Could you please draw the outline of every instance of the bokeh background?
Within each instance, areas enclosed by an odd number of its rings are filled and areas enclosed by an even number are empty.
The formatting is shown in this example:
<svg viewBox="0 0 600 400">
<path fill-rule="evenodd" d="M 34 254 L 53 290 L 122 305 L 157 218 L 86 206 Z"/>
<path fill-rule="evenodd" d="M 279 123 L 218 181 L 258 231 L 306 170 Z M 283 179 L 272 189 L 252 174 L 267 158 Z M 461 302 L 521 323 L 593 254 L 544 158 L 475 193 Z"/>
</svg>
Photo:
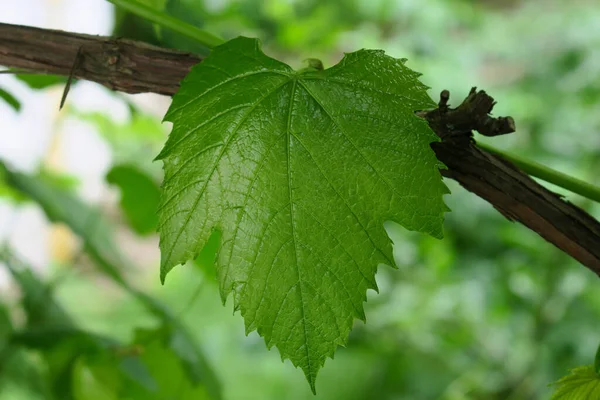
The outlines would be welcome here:
<svg viewBox="0 0 600 400">
<path fill-rule="evenodd" d="M 489 205 L 451 181 L 444 241 L 399 230 L 391 231 L 398 270 L 382 267 L 377 276 L 380 294 L 371 292 L 366 307 L 367 323 L 356 322 L 347 347 L 339 349 L 334 360 L 328 360 L 317 381 L 317 397 L 312 395 L 301 371 L 281 360 L 275 348 L 269 352 L 256 332 L 245 337 L 242 318 L 220 302 L 209 248 L 194 262 L 173 270 L 165 287 L 158 282 L 159 256 L 154 211 L 162 172 L 160 162 L 151 162 L 162 146 L 171 127 L 161 122 L 170 98 L 148 94 L 131 96 L 113 92 L 90 82 L 76 82 L 62 111 L 58 108 L 65 80 L 2 74 L 0 88 L 10 101 L 0 101 L 0 158 L 2 162 L 0 196 L 0 399 L 114 399 L 124 382 L 144 380 L 135 366 L 122 366 L 136 357 L 135 347 L 144 331 L 158 326 L 186 333 L 188 350 L 167 340 L 155 355 L 153 372 L 162 394 L 129 398 L 200 398 L 255 399 L 545 399 L 552 393 L 548 385 L 576 366 L 591 363 L 600 338 L 600 287 L 596 276 L 527 229 L 506 220 Z M 594 0 L 336 0 L 144 0 L 178 17 L 229 39 L 238 35 L 260 37 L 267 53 L 300 68 L 307 57 L 322 59 L 326 67 L 335 64 L 345 52 L 365 48 L 382 48 L 391 56 L 408 58 L 408 66 L 423 73 L 422 79 L 435 100 L 442 89 L 450 89 L 452 105 L 457 105 L 474 85 L 487 91 L 498 101 L 494 114 L 514 116 L 518 132 L 486 142 L 600 185 L 600 4 Z M 104 35 L 114 34 L 204 54 L 208 50 L 187 39 L 117 10 L 104 0 L 3 0 L 0 6 L 0 22 Z M 600 205 L 551 186 L 552 188 L 600 219 Z M 195 364 L 200 369 L 199 390 L 182 389 Z M 112 344 L 103 347 L 92 341 L 99 337 Z"/>
</svg>

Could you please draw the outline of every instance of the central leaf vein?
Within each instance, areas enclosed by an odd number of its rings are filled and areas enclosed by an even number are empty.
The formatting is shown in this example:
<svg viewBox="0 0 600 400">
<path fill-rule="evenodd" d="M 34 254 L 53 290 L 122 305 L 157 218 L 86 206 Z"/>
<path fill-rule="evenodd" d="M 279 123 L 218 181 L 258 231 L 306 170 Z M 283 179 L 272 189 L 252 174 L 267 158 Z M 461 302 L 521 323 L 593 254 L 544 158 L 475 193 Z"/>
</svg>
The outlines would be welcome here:
<svg viewBox="0 0 600 400">
<path fill-rule="evenodd" d="M 264 74 L 279 75 L 289 77 L 289 75 L 280 72 L 269 70 L 263 70 L 259 71 L 254 71 L 234 76 L 206 89 L 206 90 L 195 97 L 175 108 L 169 110 L 169 114 L 173 114 L 191 105 L 192 103 L 201 99 L 207 94 L 227 84 L 243 78 L 246 78 L 250 76 Z M 201 67 L 206 67 L 206 64 Z"/>
<path fill-rule="evenodd" d="M 290 97 L 290 105 L 288 111 L 287 131 L 288 135 L 286 143 L 287 169 L 290 211 L 290 227 L 293 240 L 294 263 L 297 273 L 297 278 L 299 282 L 299 290 L 301 309 L 301 314 L 303 321 L 305 343 L 308 344 L 309 340 L 307 329 L 307 324 L 304 295 L 303 290 L 303 282 L 298 261 L 298 254 L 296 244 L 294 217 L 294 199 L 293 201 L 292 170 L 291 161 L 292 129 L 293 110 L 295 99 L 296 91 L 298 83 L 297 79 L 294 79 Z M 306 354 L 308 374 L 312 375 L 313 372 L 309 352 L 309 346 L 306 346 Z"/>
</svg>

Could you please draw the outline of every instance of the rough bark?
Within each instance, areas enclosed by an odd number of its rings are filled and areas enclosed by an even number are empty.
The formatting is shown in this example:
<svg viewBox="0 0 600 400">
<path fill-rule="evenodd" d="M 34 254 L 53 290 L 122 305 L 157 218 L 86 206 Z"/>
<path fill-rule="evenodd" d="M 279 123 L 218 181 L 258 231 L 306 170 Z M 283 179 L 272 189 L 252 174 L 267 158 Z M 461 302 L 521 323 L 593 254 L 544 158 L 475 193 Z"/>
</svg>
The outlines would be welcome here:
<svg viewBox="0 0 600 400">
<path fill-rule="evenodd" d="M 427 120 L 442 141 L 431 145 L 437 156 L 448 168 L 441 171 L 443 176 L 456 180 L 465 188 L 489 202 L 509 220 L 521 223 L 576 259 L 600 277 L 600 223 L 584 211 L 540 185 L 509 161 L 479 149 L 472 137 L 472 129 L 490 137 L 514 132 L 513 118 L 493 118 L 489 116 L 494 104 L 493 99 L 484 92 L 473 90 L 459 107 L 452 109 L 447 106 L 449 92 L 443 91 L 438 109 L 417 113 Z M 20 26 L 0 24 L 0 65 L 28 70 L 37 73 L 47 73 L 68 76 L 97 82 L 111 89 L 131 93 L 149 92 L 172 95 L 178 90 L 179 83 L 193 65 L 202 60 L 197 55 L 161 48 L 130 40 L 78 34 Z"/>
<path fill-rule="evenodd" d="M 447 169 L 441 170 L 442 175 L 457 181 L 468 190 L 489 202 L 509 220 L 520 222 L 583 264 L 600 276 L 600 223 L 581 209 L 540 185 L 511 162 L 478 148 L 473 138 L 472 131 L 476 130 L 486 136 L 495 136 L 514 132 L 515 126 L 512 117 L 502 117 L 494 118 L 489 115 L 495 103 L 493 98 L 483 91 L 478 91 L 474 87 L 466 99 L 456 108 L 450 109 L 447 104 L 450 94 L 446 91 L 442 92 L 439 107 L 433 110 L 416 113 L 425 119 L 443 141 L 430 144 L 438 159 L 446 165 Z"/>
<path fill-rule="evenodd" d="M 158 47 L 133 40 L 70 33 L 66 32 L 5 24 L 0 24 L 0 65 L 26 70 L 36 73 L 63 75 L 97 82 L 113 90 L 131 93 L 152 92 L 171 96 L 177 91 L 180 81 L 193 65 L 201 61 L 201 57 L 193 54 Z"/>
</svg>

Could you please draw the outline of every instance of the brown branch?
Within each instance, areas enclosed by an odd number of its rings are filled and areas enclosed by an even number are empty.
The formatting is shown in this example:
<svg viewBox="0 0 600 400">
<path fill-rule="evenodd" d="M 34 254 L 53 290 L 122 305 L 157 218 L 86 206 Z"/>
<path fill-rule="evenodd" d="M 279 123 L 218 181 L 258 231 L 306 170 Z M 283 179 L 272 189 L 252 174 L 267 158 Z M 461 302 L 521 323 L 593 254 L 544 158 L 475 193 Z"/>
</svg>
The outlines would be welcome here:
<svg viewBox="0 0 600 400">
<path fill-rule="evenodd" d="M 177 91 L 180 81 L 189 71 L 192 66 L 201 61 L 201 57 L 193 54 L 158 47 L 132 40 L 77 34 L 60 31 L 5 24 L 0 23 L 0 65 L 42 73 L 69 76 L 72 69 L 73 77 L 97 82 L 113 90 L 132 93 L 152 92 L 171 96 Z"/>
<path fill-rule="evenodd" d="M 509 220 L 520 222 L 583 264 L 600 276 L 600 223 L 584 211 L 540 185 L 509 161 L 479 149 L 473 139 L 472 130 L 476 130 L 487 136 L 494 136 L 514 132 L 515 126 L 512 117 L 502 117 L 494 118 L 489 115 L 495 103 L 493 98 L 483 91 L 478 91 L 474 87 L 466 99 L 456 109 L 450 109 L 447 104 L 450 94 L 446 91 L 442 92 L 439 107 L 434 110 L 416 113 L 425 118 L 431 127 L 443 141 L 430 144 L 438 159 L 444 163 L 448 169 L 441 170 L 443 176 L 456 180 L 464 187 L 490 203 Z"/>
<path fill-rule="evenodd" d="M 444 176 L 456 180 L 465 188 L 486 200 L 511 221 L 518 221 L 573 257 L 600 276 L 600 223 L 584 211 L 541 186 L 508 161 L 479 149 L 473 141 L 471 131 L 476 130 L 485 135 L 492 136 L 514 132 L 514 121 L 510 118 L 493 118 L 489 116 L 495 101 L 484 92 L 473 90 L 462 104 L 453 110 L 448 107 L 449 92 L 443 91 L 439 109 L 420 112 L 421 116 L 427 119 L 433 129 L 443 140 L 431 145 L 437 156 L 449 169 L 441 170 Z M 172 95 L 177 91 L 180 81 L 201 58 L 192 54 L 160 48 L 135 41 L 0 24 L 0 65 L 37 72 L 69 76 L 72 69 L 74 77 L 94 81 L 115 90 L 131 93 L 151 92 Z"/>
</svg>

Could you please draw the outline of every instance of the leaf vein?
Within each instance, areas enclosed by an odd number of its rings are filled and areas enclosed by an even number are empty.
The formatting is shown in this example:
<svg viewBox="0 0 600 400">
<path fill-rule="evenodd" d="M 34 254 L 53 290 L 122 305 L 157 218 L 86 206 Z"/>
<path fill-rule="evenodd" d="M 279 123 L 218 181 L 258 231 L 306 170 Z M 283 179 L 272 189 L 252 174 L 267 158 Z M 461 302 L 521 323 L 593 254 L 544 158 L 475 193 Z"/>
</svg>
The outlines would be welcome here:
<svg viewBox="0 0 600 400">
<path fill-rule="evenodd" d="M 299 84 L 307 91 L 319 106 L 328 116 L 333 123 L 337 126 L 339 130 L 345 138 L 352 146 L 367 164 L 375 173 L 379 178 L 383 182 L 387 185 L 389 189 L 398 195 L 403 198 L 408 196 L 397 192 L 397 190 L 388 180 L 383 177 L 380 173 L 368 159 L 360 150 L 358 146 L 352 141 L 346 133 L 342 126 L 324 106 L 320 100 L 304 85 L 300 82 Z"/>
<path fill-rule="evenodd" d="M 352 215 L 356 220 L 369 239 L 374 248 L 381 254 L 390 265 L 393 265 L 392 260 L 391 261 L 384 252 L 376 245 L 369 232 L 364 226 L 360 220 L 357 215 L 350 206 L 344 197 L 337 190 L 319 165 L 314 157 L 307 148 L 297 136 L 294 136 L 299 143 L 306 151 L 310 158 L 312 159 L 320 174 L 324 177 L 328 184 L 341 200 Z M 374 284 L 374 282 L 368 279 L 367 280 L 369 283 Z M 352 256 L 350 257 L 354 260 Z"/>
<path fill-rule="evenodd" d="M 226 267 L 225 274 L 223 279 L 226 281 L 229 273 L 234 247 L 238 236 L 239 228 L 242 217 L 244 215 L 248 202 L 251 197 L 250 195 L 258 178 L 259 174 L 266 162 L 268 156 L 271 152 L 273 148 L 269 148 L 263 155 L 257 168 L 252 181 L 249 187 L 244 195 L 244 202 L 238 214 L 237 221 L 236 221 L 234 234 L 232 240 L 231 249 L 229 253 L 228 260 Z M 275 141 L 276 141 L 285 135 L 283 132 Z"/>
<path fill-rule="evenodd" d="M 250 76 L 264 74 L 280 75 L 285 76 L 289 76 L 287 75 L 276 71 L 266 70 L 262 70 L 260 71 L 254 71 L 242 74 L 237 75 L 223 81 L 209 88 L 195 97 L 183 104 L 172 110 L 169 110 L 169 114 L 173 114 L 188 106 L 192 103 L 196 101 L 201 99 L 206 94 L 213 91 L 226 84 Z M 210 64 L 205 64 L 201 67 L 203 67 L 210 66 Z"/>
<path fill-rule="evenodd" d="M 220 153 L 215 160 L 213 168 L 209 174 L 204 185 L 200 191 L 194 203 L 188 216 L 181 226 L 163 264 L 168 265 L 169 262 L 175 248 L 175 246 L 190 220 L 203 194 L 219 164 L 220 160 L 227 150 L 230 144 L 237 135 L 241 127 L 249 117 L 254 109 L 264 100 L 275 93 L 288 83 L 287 81 L 260 97 L 240 120 L 227 140 Z"/>
<path fill-rule="evenodd" d="M 294 80 L 290 98 L 290 105 L 288 111 L 287 133 L 288 137 L 286 143 L 287 170 L 288 182 L 288 188 L 290 203 L 290 222 L 291 234 L 293 239 L 294 249 L 294 264 L 296 268 L 298 282 L 300 281 L 299 289 L 301 304 L 301 313 L 303 321 L 304 334 L 305 342 L 308 344 L 307 322 L 305 308 L 305 302 L 302 287 L 302 282 L 299 265 L 298 264 L 298 257 L 296 245 L 296 239 L 294 225 L 294 216 L 293 211 L 294 207 L 293 200 L 292 177 L 291 158 L 290 148 L 293 135 L 292 135 L 291 131 L 293 112 L 294 100 L 296 93 L 298 81 Z M 309 379 L 311 387 L 315 385 L 312 379 L 312 369 L 308 346 L 306 346 L 306 354 L 308 371 L 311 378 Z"/>
</svg>

